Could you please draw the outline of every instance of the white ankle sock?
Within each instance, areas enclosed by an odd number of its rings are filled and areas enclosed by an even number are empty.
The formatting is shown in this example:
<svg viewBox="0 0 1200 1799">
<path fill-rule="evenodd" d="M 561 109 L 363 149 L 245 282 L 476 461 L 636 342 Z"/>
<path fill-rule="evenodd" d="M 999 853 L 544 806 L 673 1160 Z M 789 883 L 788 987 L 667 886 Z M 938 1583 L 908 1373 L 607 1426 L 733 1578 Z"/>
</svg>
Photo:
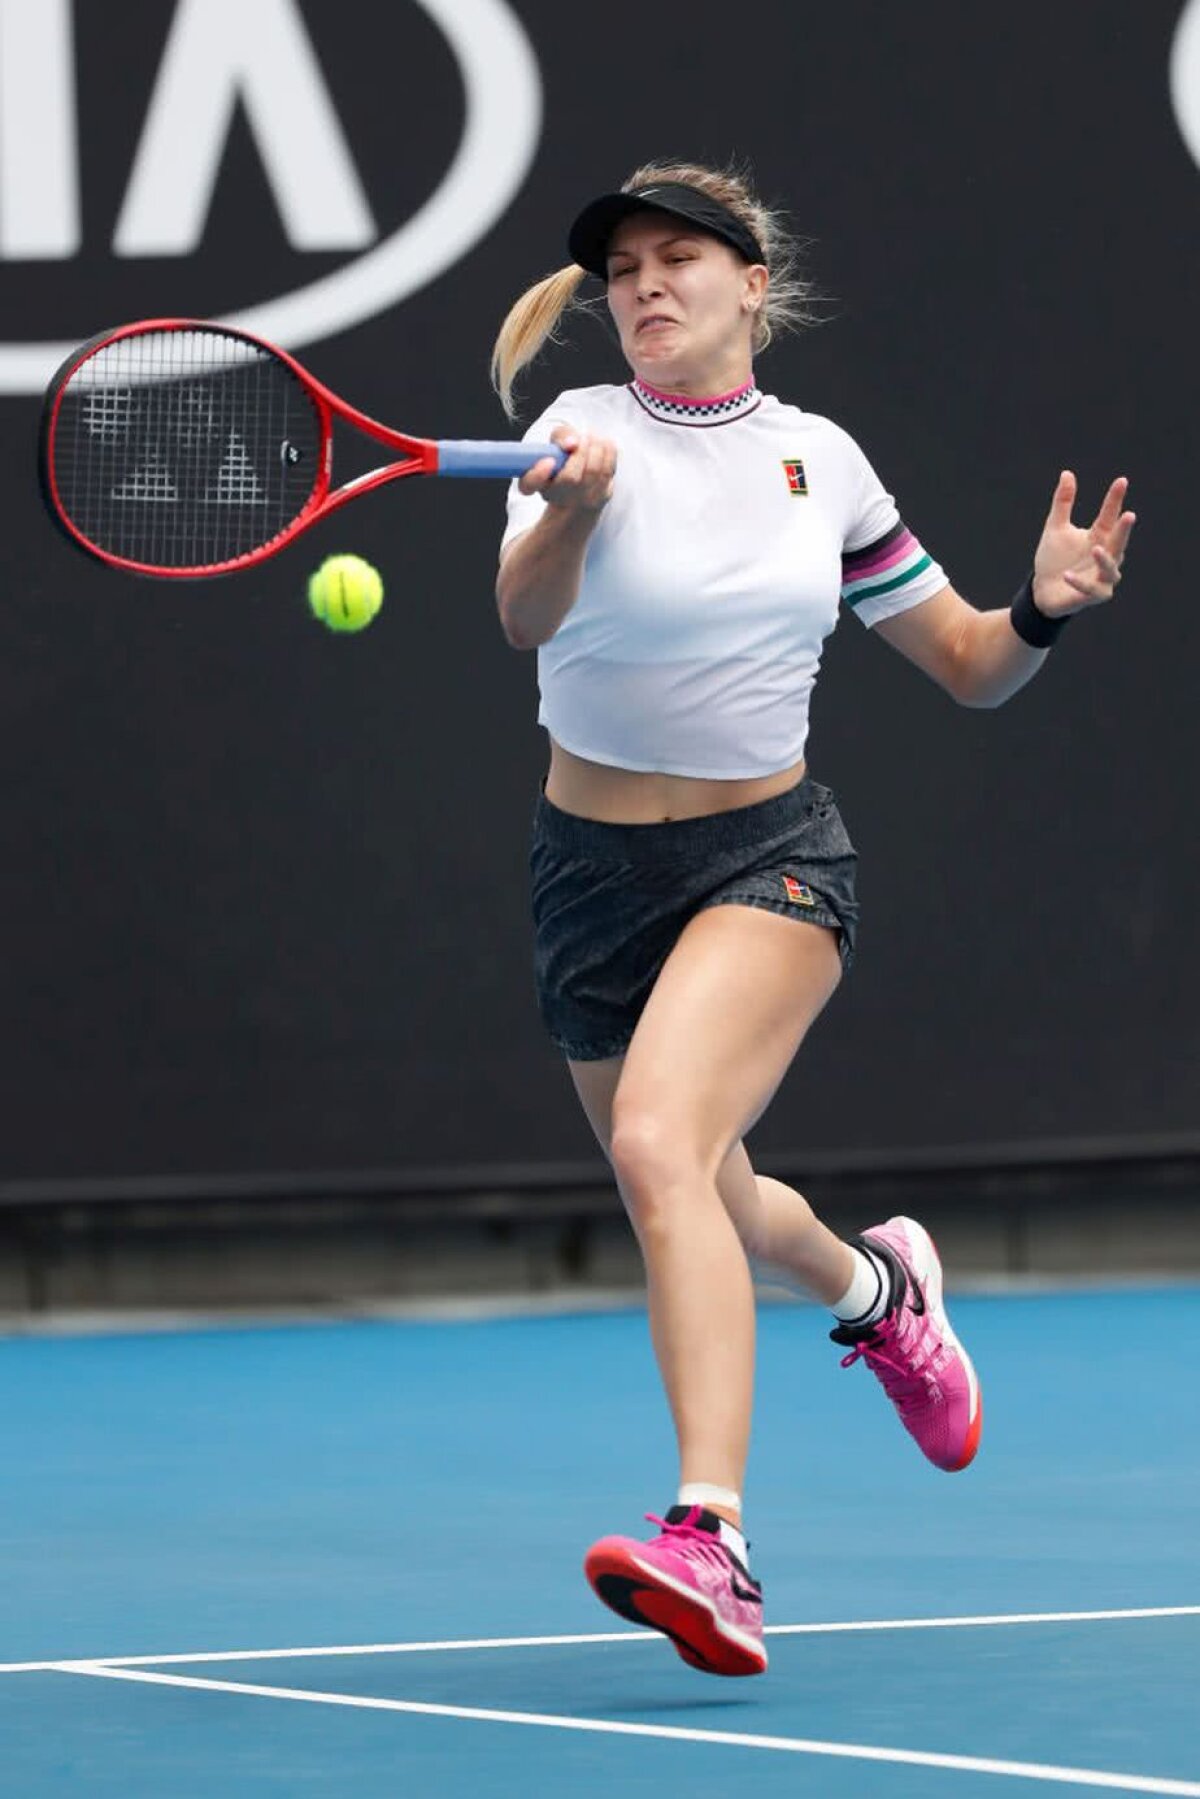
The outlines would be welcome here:
<svg viewBox="0 0 1200 1799">
<path fill-rule="evenodd" d="M 719 1521 L 719 1534 L 722 1542 L 737 1558 L 745 1569 L 749 1572 L 748 1549 L 744 1533 L 737 1527 L 721 1517 Z"/>
<path fill-rule="evenodd" d="M 845 1293 L 832 1307 L 834 1315 L 844 1323 L 862 1325 L 876 1323 L 885 1315 L 890 1288 L 889 1272 L 882 1260 L 867 1250 L 850 1245 L 855 1261 L 854 1275 Z"/>
<path fill-rule="evenodd" d="M 677 1503 L 683 1506 L 697 1506 L 708 1509 L 717 1504 L 741 1514 L 741 1497 L 737 1492 L 704 1482 L 688 1482 L 678 1488 Z M 737 1557 L 748 1571 L 748 1548 L 742 1530 L 728 1520 L 718 1517 L 720 1539 Z"/>
</svg>

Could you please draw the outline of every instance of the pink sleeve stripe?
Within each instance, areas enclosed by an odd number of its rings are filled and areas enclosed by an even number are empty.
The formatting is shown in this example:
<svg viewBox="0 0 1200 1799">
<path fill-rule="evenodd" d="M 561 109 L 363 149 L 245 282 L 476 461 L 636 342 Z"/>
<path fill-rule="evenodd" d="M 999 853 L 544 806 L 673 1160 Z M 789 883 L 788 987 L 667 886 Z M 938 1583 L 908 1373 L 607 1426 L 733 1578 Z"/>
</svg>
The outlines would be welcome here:
<svg viewBox="0 0 1200 1799">
<path fill-rule="evenodd" d="M 880 542 L 863 550 L 844 554 L 841 561 L 845 578 L 856 580 L 883 573 L 907 558 L 918 545 L 914 535 L 901 523 Z"/>
</svg>

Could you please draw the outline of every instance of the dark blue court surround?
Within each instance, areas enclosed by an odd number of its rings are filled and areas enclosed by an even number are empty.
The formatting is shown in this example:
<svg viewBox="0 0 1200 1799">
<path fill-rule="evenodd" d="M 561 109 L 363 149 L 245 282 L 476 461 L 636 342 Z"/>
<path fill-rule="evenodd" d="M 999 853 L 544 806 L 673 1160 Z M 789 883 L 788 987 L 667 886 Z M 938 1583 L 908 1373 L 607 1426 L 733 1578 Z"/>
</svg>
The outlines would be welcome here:
<svg viewBox="0 0 1200 1799">
<path fill-rule="evenodd" d="M 948 1478 L 925 1466 L 863 1369 L 843 1373 L 815 1310 L 765 1308 L 748 1521 L 772 1627 L 873 1622 L 905 1628 L 774 1632 L 765 1679 L 724 1684 L 689 1671 L 660 1639 L 634 1634 L 596 1604 L 578 1572 L 586 1542 L 671 1501 L 670 1433 L 640 1313 L 447 1324 L 376 1322 L 0 1342 L 9 1431 L 3 1514 L 0 1712 L 4 1790 L 19 1799 L 199 1799 L 310 1795 L 663 1793 L 828 1794 L 866 1783 L 885 1799 L 925 1799 L 1098 1786 L 1066 1769 L 1108 1774 L 1107 1790 L 1200 1794 L 1200 1448 L 1193 1385 L 1200 1345 L 1200 1292 L 1179 1290 L 957 1301 L 953 1318 L 979 1363 L 987 1405 L 983 1452 L 967 1474 Z M 329 1648 L 612 1633 L 622 1640 L 332 1655 Z M 1175 1607 L 1185 1615 L 910 1627 L 913 1620 Z M 143 1683 L 142 1673 L 336 1696 L 340 1703 Z M 120 1671 L 15 1670 L 14 1663 L 173 1655 Z M 361 1707 L 364 1700 L 519 1715 L 499 1720 Z M 266 1649 L 313 1653 L 227 1661 L 222 1652 Z M 696 1733 L 688 1738 L 614 1734 L 612 1726 Z M 892 1751 L 953 1758 L 949 1767 L 891 1759 Z M 601 1728 L 549 1728 L 530 1716 L 582 1721 Z"/>
</svg>

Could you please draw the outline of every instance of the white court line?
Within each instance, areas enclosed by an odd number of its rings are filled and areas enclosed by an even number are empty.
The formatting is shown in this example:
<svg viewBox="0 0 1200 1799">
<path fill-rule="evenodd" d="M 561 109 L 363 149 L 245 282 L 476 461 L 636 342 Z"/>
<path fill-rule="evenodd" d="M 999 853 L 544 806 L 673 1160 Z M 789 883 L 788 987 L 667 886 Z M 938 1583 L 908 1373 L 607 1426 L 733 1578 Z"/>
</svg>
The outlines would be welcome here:
<svg viewBox="0 0 1200 1799">
<path fill-rule="evenodd" d="M 263 1660 L 573 1646 L 624 1642 L 648 1643 L 662 1640 L 657 1632 L 641 1629 L 632 1631 L 335 1645 L 82 1658 L 88 1667 L 128 1667 Z M 765 1626 L 765 1636 L 812 1635 L 883 1631 L 1114 1621 L 1200 1616 L 1199 1604 L 1193 1605 L 1033 1613 L 969 1615 L 926 1618 L 824 1622 Z M 0 1663 L 0 1673 L 71 1671 L 83 1664 L 80 1658 Z"/>
<path fill-rule="evenodd" d="M 871 1762 L 913 1765 L 1128 1792 L 1175 1796 L 1179 1799 L 1200 1799 L 1200 1783 L 1087 1769 L 876 1746 L 633 1723 L 579 1717 L 454 1706 L 211 1680 L 81 1662 L 60 1664 L 60 1671 L 84 1676 L 370 1710 L 622 1736 L 745 1748 Z"/>
</svg>

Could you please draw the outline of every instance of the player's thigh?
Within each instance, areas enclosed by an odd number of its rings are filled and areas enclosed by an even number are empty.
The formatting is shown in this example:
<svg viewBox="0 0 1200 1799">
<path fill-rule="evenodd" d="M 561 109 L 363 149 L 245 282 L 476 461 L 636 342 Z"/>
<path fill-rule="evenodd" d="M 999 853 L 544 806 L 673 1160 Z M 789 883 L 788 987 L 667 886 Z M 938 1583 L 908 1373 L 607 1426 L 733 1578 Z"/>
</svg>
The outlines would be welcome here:
<svg viewBox="0 0 1200 1799">
<path fill-rule="evenodd" d="M 593 1131 L 606 1157 L 610 1152 L 613 1104 L 624 1064 L 624 1055 L 616 1057 L 584 1061 L 568 1059 L 567 1066 L 578 1097 Z"/>
<path fill-rule="evenodd" d="M 842 970 L 834 931 L 757 907 L 728 904 L 704 909 L 688 923 L 663 966 L 630 1043 L 612 1101 L 612 1133 L 618 1149 L 631 1137 L 653 1155 L 655 1145 L 699 1161 L 716 1175 L 740 1139 L 766 1108 L 810 1027 L 836 989 Z"/>
</svg>

